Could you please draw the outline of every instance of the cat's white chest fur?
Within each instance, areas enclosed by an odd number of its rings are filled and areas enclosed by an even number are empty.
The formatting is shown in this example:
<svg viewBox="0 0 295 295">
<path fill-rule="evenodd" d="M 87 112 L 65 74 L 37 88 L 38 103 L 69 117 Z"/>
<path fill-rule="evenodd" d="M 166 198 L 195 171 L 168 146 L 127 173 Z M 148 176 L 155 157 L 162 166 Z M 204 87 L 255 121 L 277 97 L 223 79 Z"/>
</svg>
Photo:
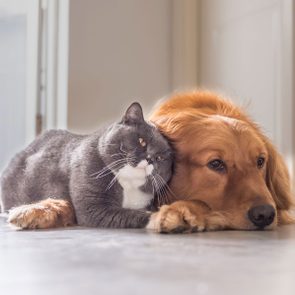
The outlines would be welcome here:
<svg viewBox="0 0 295 295">
<path fill-rule="evenodd" d="M 120 169 L 117 174 L 117 179 L 123 189 L 123 202 L 122 204 L 123 208 L 136 209 L 143 209 L 149 204 L 154 195 L 143 192 L 138 188 L 145 184 L 147 176 L 151 174 L 153 170 L 153 165 L 149 164 L 146 160 L 142 160 L 136 167 L 132 167 L 131 165 L 127 165 Z"/>
</svg>

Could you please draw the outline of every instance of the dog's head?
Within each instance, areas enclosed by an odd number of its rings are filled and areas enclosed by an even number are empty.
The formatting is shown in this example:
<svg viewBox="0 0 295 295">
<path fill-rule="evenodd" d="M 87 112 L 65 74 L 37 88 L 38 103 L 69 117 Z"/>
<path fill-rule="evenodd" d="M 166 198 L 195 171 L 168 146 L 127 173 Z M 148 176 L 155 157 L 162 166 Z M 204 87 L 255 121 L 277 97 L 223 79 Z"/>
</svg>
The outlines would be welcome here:
<svg viewBox="0 0 295 295">
<path fill-rule="evenodd" d="M 191 93 L 176 96 L 163 103 L 154 113 L 151 118 L 174 144 L 176 151 L 176 159 L 175 172 L 170 185 L 176 196 L 185 199 L 197 199 L 205 202 L 214 210 L 225 212 L 229 215 L 232 223 L 231 228 L 242 229 L 273 228 L 279 223 L 287 223 L 291 218 L 288 211 L 292 205 L 288 172 L 281 157 L 270 142 L 261 132 L 258 127 L 235 106 L 211 93 Z"/>
</svg>

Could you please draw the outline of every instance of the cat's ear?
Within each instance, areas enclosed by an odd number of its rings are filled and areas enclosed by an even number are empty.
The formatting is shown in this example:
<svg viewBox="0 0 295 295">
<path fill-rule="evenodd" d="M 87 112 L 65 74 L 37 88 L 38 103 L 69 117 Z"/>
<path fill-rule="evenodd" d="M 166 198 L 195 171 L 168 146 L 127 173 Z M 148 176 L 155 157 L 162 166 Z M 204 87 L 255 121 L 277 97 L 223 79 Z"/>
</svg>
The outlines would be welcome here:
<svg viewBox="0 0 295 295">
<path fill-rule="evenodd" d="M 127 124 L 137 124 L 142 123 L 144 122 L 144 118 L 142 108 L 140 104 L 136 102 L 133 102 L 128 108 L 125 114 L 122 119 L 122 123 Z"/>
</svg>

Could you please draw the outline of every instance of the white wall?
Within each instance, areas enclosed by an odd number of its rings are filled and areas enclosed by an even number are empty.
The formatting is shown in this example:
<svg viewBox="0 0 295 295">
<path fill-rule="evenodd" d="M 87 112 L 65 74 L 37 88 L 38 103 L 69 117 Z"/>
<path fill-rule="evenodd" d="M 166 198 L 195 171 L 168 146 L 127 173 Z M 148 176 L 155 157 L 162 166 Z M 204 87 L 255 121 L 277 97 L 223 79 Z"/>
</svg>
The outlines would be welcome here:
<svg viewBox="0 0 295 295">
<path fill-rule="evenodd" d="M 275 142 L 287 160 L 291 172 L 294 159 L 295 136 L 294 131 L 293 63 L 294 5 L 292 0 L 123 0 L 71 0 L 69 17 L 70 21 L 69 50 L 68 125 L 69 129 L 80 132 L 92 131 L 101 123 L 120 116 L 124 107 L 133 100 L 140 100 L 148 112 L 156 99 L 182 86 L 192 86 L 198 84 L 203 87 L 219 91 L 228 95 L 235 99 L 237 103 L 248 105 L 248 110 L 265 131 Z"/>
<path fill-rule="evenodd" d="M 70 7 L 69 70 L 68 129 L 80 132 L 92 131 L 102 122 L 121 116 L 122 110 L 131 102 L 135 100 L 142 102 L 146 110 L 150 109 L 155 99 L 172 91 L 172 60 L 171 19 L 172 1 L 168 0 L 99 0 L 70 0 Z"/>
</svg>

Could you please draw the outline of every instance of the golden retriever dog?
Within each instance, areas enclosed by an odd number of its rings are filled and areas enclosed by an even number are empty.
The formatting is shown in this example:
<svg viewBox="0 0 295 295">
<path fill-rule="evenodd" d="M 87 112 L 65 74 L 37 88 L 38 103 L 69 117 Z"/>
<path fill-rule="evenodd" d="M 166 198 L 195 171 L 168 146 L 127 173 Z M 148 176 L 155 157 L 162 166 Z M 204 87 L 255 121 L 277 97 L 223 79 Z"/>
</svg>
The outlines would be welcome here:
<svg viewBox="0 0 295 295">
<path fill-rule="evenodd" d="M 159 232 L 184 232 L 210 230 L 233 229 L 251 230 L 260 229 L 272 229 L 279 225 L 291 223 L 294 219 L 290 211 L 293 204 L 293 198 L 291 194 L 289 175 L 283 159 L 267 137 L 262 133 L 258 125 L 251 120 L 242 110 L 229 101 L 209 92 L 189 92 L 174 95 L 156 107 L 150 118 L 171 141 L 176 151 L 175 171 L 170 184 L 173 193 L 170 197 L 178 200 L 171 204 L 162 206 L 159 211 L 153 215 L 148 227 Z"/>
</svg>

